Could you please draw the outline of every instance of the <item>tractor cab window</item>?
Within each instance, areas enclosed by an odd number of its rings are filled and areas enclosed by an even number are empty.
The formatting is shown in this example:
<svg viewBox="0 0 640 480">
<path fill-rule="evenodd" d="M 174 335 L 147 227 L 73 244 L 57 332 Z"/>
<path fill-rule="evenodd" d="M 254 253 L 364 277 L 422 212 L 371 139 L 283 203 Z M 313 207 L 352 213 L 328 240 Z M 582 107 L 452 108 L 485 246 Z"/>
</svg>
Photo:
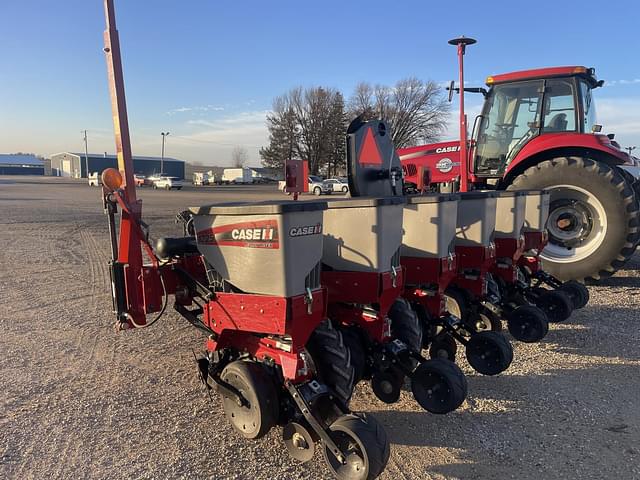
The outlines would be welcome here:
<svg viewBox="0 0 640 480">
<path fill-rule="evenodd" d="M 494 86 L 488 94 L 483 110 L 481 123 L 478 131 L 476 155 L 475 161 L 476 173 L 480 175 L 501 175 L 504 171 L 509 162 L 528 141 L 539 133 L 540 125 L 540 117 L 543 80 L 535 80 Z"/>
<path fill-rule="evenodd" d="M 572 131 L 576 131 L 575 92 L 575 84 L 573 79 L 551 79 L 546 82 L 544 106 L 543 133 L 552 133 Z"/>
<path fill-rule="evenodd" d="M 585 81 L 580 81 L 581 98 L 583 111 L 583 126 L 582 133 L 591 133 L 596 122 L 596 114 L 595 103 L 592 98 L 592 92 L 590 87 Z"/>
</svg>

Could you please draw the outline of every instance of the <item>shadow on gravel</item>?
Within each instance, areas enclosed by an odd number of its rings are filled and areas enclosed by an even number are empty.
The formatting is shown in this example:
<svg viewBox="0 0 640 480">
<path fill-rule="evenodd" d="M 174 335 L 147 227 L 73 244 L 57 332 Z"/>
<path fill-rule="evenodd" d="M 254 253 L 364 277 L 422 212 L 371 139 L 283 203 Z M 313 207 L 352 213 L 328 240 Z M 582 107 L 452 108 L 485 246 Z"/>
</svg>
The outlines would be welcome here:
<svg viewBox="0 0 640 480">
<path fill-rule="evenodd" d="M 539 375 L 501 375 L 494 377 L 472 375 L 468 377 L 469 395 L 464 410 L 443 416 L 416 411 L 399 411 L 387 410 L 371 412 L 383 424 L 392 444 L 410 447 L 437 447 L 455 450 L 456 463 L 431 466 L 425 473 L 424 479 L 438 474 L 448 478 L 474 479 L 485 478 L 606 478 L 605 472 L 613 473 L 610 478 L 632 478 L 623 457 L 631 460 L 640 452 L 629 450 L 629 446 L 640 440 L 640 430 L 633 399 L 640 386 L 636 365 L 620 365 L 602 364 L 583 369 L 558 369 Z M 589 463 L 592 471 L 586 477 L 579 474 Z M 599 455 L 598 461 L 586 460 L 585 456 Z M 539 469 L 556 469 L 546 473 L 541 475 Z"/>
<path fill-rule="evenodd" d="M 552 348 L 556 353 L 611 358 L 619 358 L 623 360 L 640 360 L 640 317 L 637 309 L 629 307 L 599 306 L 594 305 L 575 313 L 568 321 L 552 325 L 548 335 L 543 342 Z"/>
<path fill-rule="evenodd" d="M 636 289 L 640 289 L 640 276 L 615 276 L 598 282 L 597 286 L 610 287 L 624 287 Z M 636 270 L 635 268 L 632 270 Z"/>
</svg>

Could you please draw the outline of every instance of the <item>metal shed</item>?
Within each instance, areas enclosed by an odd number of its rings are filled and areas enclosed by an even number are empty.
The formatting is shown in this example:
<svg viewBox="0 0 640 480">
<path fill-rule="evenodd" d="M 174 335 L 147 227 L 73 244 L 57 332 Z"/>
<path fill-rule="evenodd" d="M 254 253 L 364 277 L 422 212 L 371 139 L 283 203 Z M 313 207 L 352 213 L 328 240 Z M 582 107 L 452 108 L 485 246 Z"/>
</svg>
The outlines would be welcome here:
<svg viewBox="0 0 640 480">
<path fill-rule="evenodd" d="M 23 154 L 0 154 L 0 175 L 44 175 L 44 164 L 42 160 L 33 155 Z"/>
<path fill-rule="evenodd" d="M 87 178 L 87 163 L 89 173 L 97 172 L 99 174 L 105 169 L 111 167 L 117 167 L 117 159 L 116 155 L 103 154 L 94 154 L 90 153 L 85 157 L 84 153 L 69 152 L 61 152 L 51 156 L 51 167 L 52 175 L 77 178 Z M 183 179 L 185 178 L 185 162 L 174 158 L 164 157 L 164 161 L 159 157 L 134 156 L 133 160 L 135 172 L 147 176 L 161 173 L 161 164 L 163 173 Z"/>
</svg>

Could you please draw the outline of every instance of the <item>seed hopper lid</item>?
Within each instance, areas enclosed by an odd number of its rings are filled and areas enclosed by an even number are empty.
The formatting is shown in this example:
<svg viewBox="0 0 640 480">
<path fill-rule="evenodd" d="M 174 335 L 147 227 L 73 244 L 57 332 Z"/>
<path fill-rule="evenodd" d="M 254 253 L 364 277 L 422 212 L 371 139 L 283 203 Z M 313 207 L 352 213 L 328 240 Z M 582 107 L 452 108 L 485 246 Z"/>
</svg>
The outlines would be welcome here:
<svg viewBox="0 0 640 480">
<path fill-rule="evenodd" d="M 459 193 L 461 201 L 468 200 L 475 200 L 489 198 L 495 198 L 499 196 L 498 192 L 494 191 L 473 191 L 471 192 L 461 192 Z"/>
<path fill-rule="evenodd" d="M 528 189 L 526 190 L 518 190 L 518 192 L 522 192 L 526 195 L 548 195 L 550 194 L 550 190 L 540 189 Z"/>
<path fill-rule="evenodd" d="M 404 197 L 385 197 L 377 198 L 357 197 L 357 198 L 333 200 L 327 202 L 328 209 L 345 208 L 353 208 L 374 207 L 390 205 L 396 205 L 405 204 L 406 202 Z"/>
<path fill-rule="evenodd" d="M 456 193 L 445 194 L 439 193 L 434 194 L 418 195 L 410 196 L 406 197 L 408 204 L 421 204 L 438 203 L 450 201 L 455 201 L 460 199 L 460 195 Z"/>
<path fill-rule="evenodd" d="M 321 201 L 291 201 L 283 200 L 281 201 L 243 202 L 232 202 L 211 204 L 198 207 L 190 207 L 189 210 L 195 215 L 261 215 L 280 214 L 292 212 L 299 212 L 325 210 L 327 207 L 327 202 Z"/>
<path fill-rule="evenodd" d="M 494 192 L 497 193 L 497 197 L 503 197 L 501 198 L 510 197 L 515 197 L 524 196 L 528 194 L 524 191 L 512 191 L 510 190 L 508 191 L 501 190 L 499 191 Z"/>
</svg>

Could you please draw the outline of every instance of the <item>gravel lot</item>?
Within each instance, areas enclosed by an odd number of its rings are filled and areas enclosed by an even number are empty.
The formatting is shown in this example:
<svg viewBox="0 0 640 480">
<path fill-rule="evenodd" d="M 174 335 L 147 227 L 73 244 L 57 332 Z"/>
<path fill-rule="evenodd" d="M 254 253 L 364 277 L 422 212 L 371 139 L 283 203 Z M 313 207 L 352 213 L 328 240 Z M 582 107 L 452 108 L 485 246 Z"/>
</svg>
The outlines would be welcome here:
<svg viewBox="0 0 640 480">
<path fill-rule="evenodd" d="M 102 212 L 98 189 L 71 180 L 0 176 L 0 379 L 0 478 L 159 478 L 308 479 L 329 478 L 320 455 L 303 467 L 290 460 L 283 447 L 278 428 L 257 443 L 242 440 L 225 421 L 218 398 L 211 403 L 203 393 L 193 372 L 192 348 L 202 349 L 202 335 L 172 312 L 147 331 L 114 332 L 107 270 L 108 250 L 106 219 Z M 544 344 L 516 344 L 513 366 L 499 377 L 479 377 L 460 359 L 469 381 L 469 397 L 461 409 L 445 417 L 422 412 L 405 391 L 399 404 L 388 406 L 377 402 L 366 386 L 359 386 L 352 408 L 373 413 L 384 424 L 392 442 L 392 454 L 383 479 L 494 479 L 625 479 L 640 478 L 640 405 L 639 256 L 623 272 L 591 290 L 591 304 L 563 324 L 553 325 Z M 167 192 L 142 189 L 145 217 L 154 237 L 179 233 L 172 216 L 185 207 L 223 200 L 282 198 L 273 186 L 250 187 L 230 186 Z"/>
</svg>

